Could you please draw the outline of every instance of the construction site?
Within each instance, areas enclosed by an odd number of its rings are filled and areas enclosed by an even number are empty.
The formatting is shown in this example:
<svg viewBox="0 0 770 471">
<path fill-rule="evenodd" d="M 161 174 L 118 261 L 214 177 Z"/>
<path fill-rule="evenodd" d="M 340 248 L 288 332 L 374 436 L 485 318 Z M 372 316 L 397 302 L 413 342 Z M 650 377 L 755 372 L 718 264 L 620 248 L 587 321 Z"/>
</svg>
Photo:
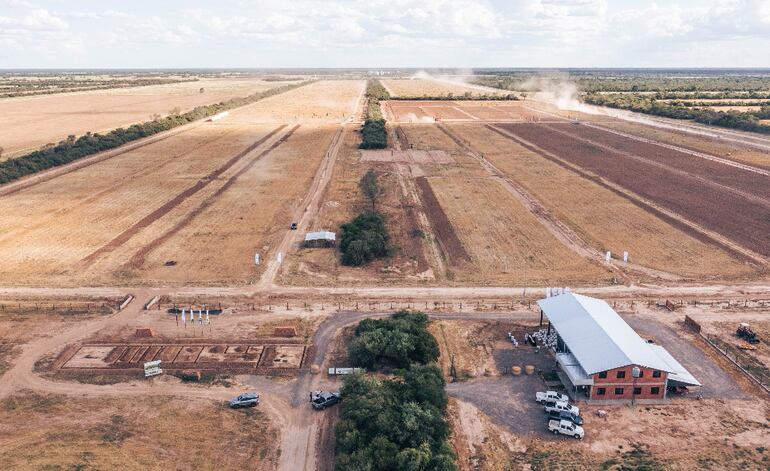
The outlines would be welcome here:
<svg viewBox="0 0 770 471">
<path fill-rule="evenodd" d="M 0 404 L 0 460 L 10 469 L 35 468 L 334 469 L 339 405 L 318 411 L 305 404 L 314 391 L 339 391 L 354 368 L 348 348 L 362 319 L 383 319 L 400 310 L 424 312 L 438 348 L 437 365 L 446 384 L 448 436 L 457 469 L 766 469 L 770 460 L 770 289 L 767 283 L 770 264 L 770 138 L 714 128 L 707 134 L 560 107 L 557 103 L 456 80 L 425 77 L 353 78 L 341 74 L 327 78 L 223 79 L 142 88 L 0 99 L 6 121 L 0 144 L 13 154 L 76 134 L 108 130 L 146 119 L 161 109 L 144 108 L 142 96 L 159 95 L 156 106 L 189 108 L 290 83 L 295 87 L 248 104 L 0 185 Z M 377 209 L 389 234 L 387 255 L 357 266 L 342 262 L 350 220 Z M 553 433 L 535 394 L 543 391 L 568 395 L 583 416 L 581 441 Z M 372 84 L 380 84 L 390 96 L 378 102 L 388 137 L 385 148 L 362 148 L 362 128 L 369 119 Z M 77 96 L 88 118 L 65 130 L 56 111 Z M 553 307 L 557 299 L 585 303 L 584 319 L 595 320 L 594 330 L 568 323 L 575 304 Z M 228 399 L 255 390 L 260 405 L 243 411 L 227 409 Z M 376 175 L 377 193 L 369 199 L 362 191 L 366 174 Z M 185 437 L 207 436 L 212 429 L 227 439 L 193 443 Z"/>
</svg>

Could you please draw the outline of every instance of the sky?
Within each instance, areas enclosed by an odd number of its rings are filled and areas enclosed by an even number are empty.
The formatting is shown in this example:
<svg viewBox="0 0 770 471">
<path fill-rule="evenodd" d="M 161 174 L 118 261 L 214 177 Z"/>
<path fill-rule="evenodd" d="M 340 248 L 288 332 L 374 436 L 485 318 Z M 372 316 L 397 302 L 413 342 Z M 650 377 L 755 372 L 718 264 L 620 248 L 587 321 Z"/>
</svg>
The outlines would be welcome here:
<svg viewBox="0 0 770 471">
<path fill-rule="evenodd" d="M 282 68 L 305 67 L 375 68 L 574 67 L 770 67 L 770 0 L 672 0 L 666 1 L 620 0 L 343 0 L 336 1 L 284 0 L 244 1 L 235 0 L 0 0 L 0 68 Z"/>
</svg>

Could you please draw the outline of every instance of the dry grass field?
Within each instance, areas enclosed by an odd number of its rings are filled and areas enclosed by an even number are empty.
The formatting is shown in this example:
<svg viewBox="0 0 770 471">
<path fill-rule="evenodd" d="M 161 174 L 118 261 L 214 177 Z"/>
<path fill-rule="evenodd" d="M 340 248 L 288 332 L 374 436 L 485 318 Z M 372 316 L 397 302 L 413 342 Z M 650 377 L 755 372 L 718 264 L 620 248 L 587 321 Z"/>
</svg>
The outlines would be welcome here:
<svg viewBox="0 0 770 471">
<path fill-rule="evenodd" d="M 263 123 L 311 123 L 320 124 L 345 122 L 358 110 L 357 106 L 366 85 L 365 81 L 357 80 L 325 80 L 312 83 L 289 92 L 270 97 L 246 107 L 230 112 L 227 122 L 247 125 Z"/>
<path fill-rule="evenodd" d="M 386 189 L 378 209 L 386 215 L 392 243 L 401 248 L 393 258 L 374 262 L 365 268 L 353 268 L 342 266 L 339 262 L 339 251 L 332 248 L 312 248 L 301 249 L 288 255 L 285 260 L 280 279 L 283 284 L 332 286 L 336 285 L 393 283 L 407 283 L 423 280 L 420 274 L 429 269 L 424 252 L 424 240 L 413 233 L 417 226 L 413 209 L 409 207 L 406 196 L 400 182 L 404 177 L 398 173 L 405 171 L 392 164 L 361 161 L 357 146 L 361 138 L 354 132 L 346 132 L 333 171 L 331 180 L 323 198 L 320 210 L 310 225 L 310 230 L 327 230 L 338 232 L 341 225 L 349 221 L 367 207 L 358 186 L 359 180 L 370 169 L 378 170 L 380 183 Z"/>
<path fill-rule="evenodd" d="M 20 391 L 16 395 L 5 398 L 0 404 L 0 458 L 5 469 L 216 469 L 244 469 L 271 470 L 276 468 L 278 457 L 278 430 L 259 409 L 231 411 L 221 404 L 205 400 L 172 398 L 160 396 L 140 398 L 79 398 Z"/>
<path fill-rule="evenodd" d="M 449 94 L 456 95 L 462 95 L 469 93 L 472 95 L 505 95 L 511 92 L 482 87 L 471 84 L 466 84 L 459 80 L 456 81 L 448 79 L 433 79 L 413 78 L 411 79 L 385 79 L 380 81 L 392 96 L 405 97 L 440 96 L 445 96 Z"/>
<path fill-rule="evenodd" d="M 266 261 L 272 244 L 287 230 L 294 209 L 300 204 L 337 128 L 322 123 L 338 122 L 338 118 L 314 119 L 322 109 L 336 116 L 353 114 L 361 91 L 361 82 L 343 81 L 327 83 L 311 94 L 300 88 L 282 95 L 281 101 L 261 102 L 240 109 L 224 120 L 188 129 L 169 138 L 83 168 L 0 198 L 0 207 L 6 216 L 0 224 L 1 278 L 6 285 L 60 285 L 164 282 L 247 282 L 259 274 L 253 260 L 258 250 Z M 294 103 L 301 125 L 260 124 L 273 110 L 290 109 L 283 103 Z"/>
<path fill-rule="evenodd" d="M 197 106 L 215 103 L 232 98 L 245 96 L 282 85 L 287 82 L 265 81 L 257 79 L 204 79 L 199 81 L 155 86 L 116 89 L 5 99 L 0 100 L 0 146 L 5 148 L 4 157 L 6 158 L 36 149 L 48 143 L 55 143 L 69 135 L 81 135 L 87 132 L 102 132 L 152 119 L 153 115 L 165 116 L 173 110 L 187 111 Z"/>
<path fill-rule="evenodd" d="M 603 252 L 608 250 L 617 255 L 629 250 L 632 261 L 641 265 L 690 277 L 707 278 L 717 275 L 731 277 L 752 273 L 748 267 L 721 250 L 695 239 L 612 192 L 539 156 L 481 125 L 450 125 L 452 129 L 504 173 L 538 198 L 551 211 L 585 240 Z"/>
</svg>

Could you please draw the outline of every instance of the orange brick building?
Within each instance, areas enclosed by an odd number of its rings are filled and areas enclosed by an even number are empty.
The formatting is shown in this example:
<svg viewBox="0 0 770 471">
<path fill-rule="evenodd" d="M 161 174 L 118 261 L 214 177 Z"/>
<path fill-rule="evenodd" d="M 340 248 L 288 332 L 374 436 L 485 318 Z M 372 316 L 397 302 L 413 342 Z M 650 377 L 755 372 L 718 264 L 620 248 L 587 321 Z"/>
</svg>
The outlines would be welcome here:
<svg viewBox="0 0 770 471">
<path fill-rule="evenodd" d="M 538 301 L 539 306 L 549 322 L 549 330 L 555 330 L 557 337 L 555 352 L 559 376 L 573 398 L 591 401 L 603 401 L 628 402 L 634 400 L 648 400 L 659 401 L 665 399 L 668 388 L 674 386 L 700 386 L 699 382 L 676 360 L 663 347 L 644 341 L 605 301 L 568 292 Z"/>
</svg>

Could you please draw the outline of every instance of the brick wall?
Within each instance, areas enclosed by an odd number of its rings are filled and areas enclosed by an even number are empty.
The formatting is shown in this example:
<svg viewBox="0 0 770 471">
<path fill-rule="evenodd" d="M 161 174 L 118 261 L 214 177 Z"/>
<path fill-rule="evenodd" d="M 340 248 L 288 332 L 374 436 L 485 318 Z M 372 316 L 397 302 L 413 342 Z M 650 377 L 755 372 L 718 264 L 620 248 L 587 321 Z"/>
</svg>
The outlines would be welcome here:
<svg viewBox="0 0 770 471">
<path fill-rule="evenodd" d="M 659 377 L 653 377 L 654 370 L 648 368 L 640 367 L 641 373 L 641 377 L 634 379 L 632 372 L 634 365 L 628 366 L 606 371 L 606 377 L 602 378 L 599 373 L 593 375 L 594 385 L 591 390 L 591 400 L 630 400 L 634 398 L 639 399 L 664 399 L 667 374 L 668 373 L 661 371 Z M 640 389 L 639 394 L 634 395 L 634 387 Z M 618 372 L 621 372 L 622 378 L 618 378 Z M 600 394 L 602 387 L 604 390 L 604 394 Z M 616 391 L 620 387 L 622 391 Z"/>
</svg>

